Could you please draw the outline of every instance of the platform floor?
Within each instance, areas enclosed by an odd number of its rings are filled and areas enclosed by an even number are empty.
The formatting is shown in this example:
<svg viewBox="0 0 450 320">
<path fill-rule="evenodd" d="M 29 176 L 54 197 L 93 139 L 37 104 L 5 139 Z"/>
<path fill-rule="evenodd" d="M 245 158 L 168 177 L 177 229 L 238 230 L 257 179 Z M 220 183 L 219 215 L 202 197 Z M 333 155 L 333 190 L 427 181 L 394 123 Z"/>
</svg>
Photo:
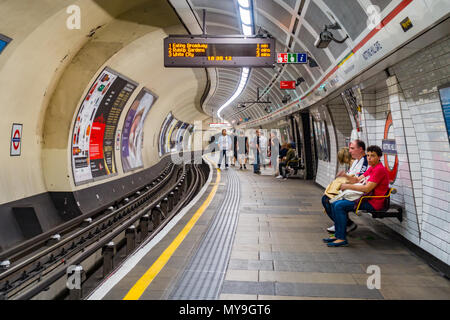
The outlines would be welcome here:
<svg viewBox="0 0 450 320">
<path fill-rule="evenodd" d="M 313 182 L 299 179 L 278 180 L 274 178 L 272 169 L 267 166 L 262 175 L 254 175 L 249 167 L 245 172 L 235 168 L 222 170 L 219 184 L 213 200 L 176 250 L 168 258 L 166 250 L 207 199 L 214 187 L 213 182 L 198 202 L 148 254 L 146 254 L 102 299 L 122 299 L 134 290 L 139 299 L 183 299 L 190 300 L 219 299 L 223 300 L 318 299 L 450 299 L 450 281 L 441 276 L 400 242 L 389 236 L 392 232 L 380 222 L 366 216 L 359 217 L 352 215 L 352 219 L 359 227 L 348 235 L 350 247 L 328 248 L 322 241 L 331 222 L 323 212 L 320 200 L 323 190 Z M 367 286 L 367 269 L 372 264 L 381 268 L 381 288 L 370 290 Z M 148 270 L 159 264 L 152 276 Z M 168 261 L 161 267 L 161 257 Z M 217 174 L 216 170 L 212 182 L 216 181 Z"/>
</svg>

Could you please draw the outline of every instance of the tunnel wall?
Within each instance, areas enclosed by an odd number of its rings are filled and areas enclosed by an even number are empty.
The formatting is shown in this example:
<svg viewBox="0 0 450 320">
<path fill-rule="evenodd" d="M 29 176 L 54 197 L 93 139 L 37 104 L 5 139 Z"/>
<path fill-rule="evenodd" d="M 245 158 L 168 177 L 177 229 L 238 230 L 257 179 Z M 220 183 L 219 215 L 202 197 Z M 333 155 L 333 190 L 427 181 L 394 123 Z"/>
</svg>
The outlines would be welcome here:
<svg viewBox="0 0 450 320">
<path fill-rule="evenodd" d="M 166 158 L 161 159 L 158 154 L 158 139 L 162 121 L 169 111 L 184 122 L 193 123 L 194 119 L 203 119 L 208 117 L 199 112 L 197 106 L 205 88 L 205 70 L 167 70 L 163 67 L 162 40 L 170 33 L 184 33 L 184 28 L 165 0 L 132 0 L 128 1 L 80 0 L 73 3 L 81 8 L 82 21 L 80 30 L 69 30 L 66 26 L 68 2 L 64 1 L 54 1 L 43 4 L 36 1 L 21 1 L 7 1 L 0 4 L 0 10 L 11 14 L 0 21 L 1 32 L 14 39 L 0 56 L 0 93 L 2 97 L 2 111 L 5 116 L 0 117 L 0 142 L 8 152 L 0 152 L 0 174 L 2 181 L 0 188 L 0 250 L 7 248 L 26 238 L 12 212 L 14 207 L 33 208 L 36 224 L 44 232 L 77 215 L 96 211 L 111 203 L 115 188 L 118 196 L 132 192 L 140 179 L 147 179 L 165 164 Z M 120 174 L 108 179 L 75 187 L 72 176 L 71 151 L 71 141 L 74 118 L 88 90 L 97 76 L 106 66 L 140 84 L 123 109 L 117 128 L 121 130 L 129 108 L 142 88 L 148 88 L 159 97 L 153 106 L 145 124 L 144 133 L 143 168 L 123 174 L 120 151 L 116 151 L 115 160 Z M 11 129 L 13 122 L 23 124 L 22 153 L 18 158 L 9 156 Z"/>
</svg>

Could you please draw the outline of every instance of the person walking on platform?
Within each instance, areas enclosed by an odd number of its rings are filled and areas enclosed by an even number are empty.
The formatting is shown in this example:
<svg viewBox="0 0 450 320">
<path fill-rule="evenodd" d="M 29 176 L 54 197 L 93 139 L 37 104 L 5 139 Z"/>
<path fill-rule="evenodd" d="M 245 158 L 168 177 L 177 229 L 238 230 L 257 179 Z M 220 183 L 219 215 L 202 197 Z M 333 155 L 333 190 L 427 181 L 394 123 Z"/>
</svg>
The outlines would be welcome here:
<svg viewBox="0 0 450 320">
<path fill-rule="evenodd" d="M 275 177 L 277 175 L 276 173 L 278 169 L 278 159 L 280 148 L 280 142 L 277 136 L 276 132 L 272 132 L 269 146 L 270 150 L 269 152 L 270 152 L 271 165 L 273 169 Z"/>
<path fill-rule="evenodd" d="M 350 143 L 349 152 L 353 160 L 354 160 L 350 168 L 347 172 L 342 171 L 337 174 L 337 177 L 345 177 L 348 181 L 352 177 L 359 177 L 365 173 L 368 168 L 368 160 L 366 154 L 365 155 L 366 146 L 364 142 L 360 140 L 355 140 Z M 331 205 L 329 202 L 329 198 L 326 194 L 322 198 L 322 203 L 326 213 L 330 219 L 334 221 L 331 211 Z M 355 223 L 347 217 L 347 232 L 353 231 L 358 227 Z M 335 233 L 335 227 L 334 225 L 326 229 L 330 233 Z"/>
<path fill-rule="evenodd" d="M 240 166 L 241 171 L 242 170 L 244 166 L 245 171 L 247 169 L 246 165 L 246 161 L 248 156 L 249 146 L 248 137 L 244 136 L 244 132 L 241 130 L 238 137 L 237 138 L 237 153 L 238 159 Z"/>
<path fill-rule="evenodd" d="M 267 139 L 264 134 L 264 133 L 260 131 L 260 162 L 263 166 L 265 170 L 266 166 L 266 161 L 267 155 L 268 143 Z"/>
<path fill-rule="evenodd" d="M 342 184 L 340 189 L 343 191 L 348 190 L 352 190 L 362 192 L 366 194 L 373 192 L 373 195 L 381 198 L 374 198 L 367 201 L 363 201 L 359 210 L 373 211 L 383 209 L 385 199 L 381 197 L 387 193 L 389 186 L 389 175 L 387 170 L 380 161 L 383 154 L 381 148 L 377 146 L 370 146 L 367 150 L 367 156 L 369 168 L 365 173 L 358 178 L 354 177 L 349 177 L 350 183 Z M 335 202 L 331 204 L 331 210 L 336 229 L 335 236 L 322 240 L 330 247 L 348 246 L 348 242 L 346 238 L 347 216 L 349 212 L 354 210 L 355 202 L 343 199 Z"/>
<path fill-rule="evenodd" d="M 238 141 L 238 132 L 234 132 L 233 137 L 232 135 L 233 147 L 233 155 L 232 162 L 233 160 L 232 166 L 235 167 L 236 163 L 238 160 L 238 154 L 237 150 L 238 146 L 237 147 Z"/>
<path fill-rule="evenodd" d="M 231 150 L 232 142 L 231 138 L 227 135 L 227 131 L 228 130 L 224 129 L 222 131 L 222 135 L 219 137 L 218 142 L 219 150 L 220 154 L 218 166 L 220 170 L 223 159 L 224 157 L 225 159 L 225 168 L 228 169 L 227 151 Z"/>
<path fill-rule="evenodd" d="M 252 143 L 252 149 L 254 156 L 254 161 L 253 165 L 254 169 L 254 174 L 261 174 L 260 167 L 260 156 L 261 152 L 260 141 L 260 133 L 259 129 L 257 130 L 256 131 L 256 136 L 253 138 Z"/>
</svg>

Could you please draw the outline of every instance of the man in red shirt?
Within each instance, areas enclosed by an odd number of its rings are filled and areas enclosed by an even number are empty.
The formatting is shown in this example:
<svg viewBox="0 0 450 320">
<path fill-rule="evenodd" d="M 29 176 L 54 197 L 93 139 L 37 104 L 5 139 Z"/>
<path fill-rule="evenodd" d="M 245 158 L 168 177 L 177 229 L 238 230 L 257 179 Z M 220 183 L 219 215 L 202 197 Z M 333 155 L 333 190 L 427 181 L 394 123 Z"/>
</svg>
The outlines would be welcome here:
<svg viewBox="0 0 450 320">
<path fill-rule="evenodd" d="M 347 189 L 364 192 L 366 194 L 373 192 L 373 196 L 384 196 L 387 192 L 389 188 L 389 178 L 387 170 L 380 161 L 382 154 L 381 148 L 377 146 L 370 146 L 367 150 L 367 157 L 370 168 L 361 176 L 359 178 L 355 177 L 350 178 L 350 184 L 341 184 L 341 190 L 347 190 Z M 344 246 L 348 245 L 346 238 L 347 213 L 354 210 L 355 202 L 347 200 L 340 200 L 333 203 L 331 207 L 336 230 L 335 237 L 324 239 L 328 246 L 333 247 Z M 383 208 L 384 200 L 383 198 L 366 200 L 361 204 L 360 209 L 369 211 L 380 210 Z M 364 179 L 367 183 L 355 185 L 355 184 L 363 181 Z"/>
</svg>

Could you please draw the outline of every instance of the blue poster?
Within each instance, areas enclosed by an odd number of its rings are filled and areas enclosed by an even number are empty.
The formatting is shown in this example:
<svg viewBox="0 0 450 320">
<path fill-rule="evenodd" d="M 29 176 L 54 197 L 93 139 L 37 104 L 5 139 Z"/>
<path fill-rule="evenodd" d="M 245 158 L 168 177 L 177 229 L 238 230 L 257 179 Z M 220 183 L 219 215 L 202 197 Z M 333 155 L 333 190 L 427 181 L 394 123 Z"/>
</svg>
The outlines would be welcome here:
<svg viewBox="0 0 450 320">
<path fill-rule="evenodd" d="M 156 97 L 146 89 L 142 89 L 129 110 L 123 127 L 122 144 L 122 164 L 124 172 L 128 172 L 143 167 L 142 153 L 143 145 L 144 125 L 148 114 L 156 99 Z"/>
<path fill-rule="evenodd" d="M 444 87 L 439 89 L 439 93 L 440 95 L 442 108 L 443 112 L 444 120 L 446 124 L 447 129 L 447 133 L 450 143 L 450 84 L 449 84 Z"/>
</svg>

